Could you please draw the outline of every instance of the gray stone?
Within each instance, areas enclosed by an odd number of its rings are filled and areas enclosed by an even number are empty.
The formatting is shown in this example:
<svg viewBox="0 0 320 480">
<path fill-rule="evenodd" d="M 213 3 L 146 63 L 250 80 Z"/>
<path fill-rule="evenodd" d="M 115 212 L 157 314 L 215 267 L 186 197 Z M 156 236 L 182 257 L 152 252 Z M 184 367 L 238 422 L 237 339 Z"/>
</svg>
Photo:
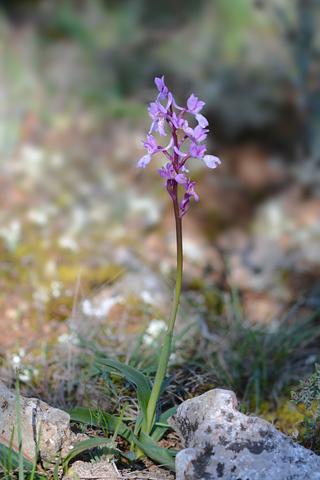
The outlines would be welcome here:
<svg viewBox="0 0 320 480">
<path fill-rule="evenodd" d="M 48 466 L 59 454 L 61 450 L 65 457 L 77 442 L 89 438 L 84 435 L 81 438 L 70 430 L 70 416 L 66 412 L 51 407 L 43 401 L 33 398 L 20 397 L 22 444 L 23 452 L 33 461 L 35 456 L 40 427 L 41 424 L 41 433 L 39 447 L 39 455 L 42 462 Z M 0 380 L 0 442 L 8 447 L 10 440 L 13 428 L 16 430 L 14 432 L 13 443 L 17 447 L 19 443 L 18 438 L 17 408 L 17 399 L 15 393 L 11 392 Z"/>
<path fill-rule="evenodd" d="M 75 461 L 72 465 L 68 470 L 68 476 L 63 478 L 63 480 L 73 480 L 76 478 L 83 479 L 87 480 L 92 479 L 98 480 L 103 479 L 120 479 L 119 472 L 116 468 L 114 462 L 104 461 L 100 461 L 96 463 L 87 462 L 79 461 Z"/>
<path fill-rule="evenodd" d="M 176 455 L 176 480 L 211 480 L 215 479 L 230 480 L 320 480 L 320 457 L 296 443 L 273 427 L 270 423 L 262 419 L 245 415 L 238 411 L 238 404 L 235 394 L 231 391 L 219 389 L 214 389 L 197 398 L 188 400 L 179 406 L 177 413 L 168 420 L 173 429 L 178 433 L 183 444 L 186 448 Z"/>
</svg>

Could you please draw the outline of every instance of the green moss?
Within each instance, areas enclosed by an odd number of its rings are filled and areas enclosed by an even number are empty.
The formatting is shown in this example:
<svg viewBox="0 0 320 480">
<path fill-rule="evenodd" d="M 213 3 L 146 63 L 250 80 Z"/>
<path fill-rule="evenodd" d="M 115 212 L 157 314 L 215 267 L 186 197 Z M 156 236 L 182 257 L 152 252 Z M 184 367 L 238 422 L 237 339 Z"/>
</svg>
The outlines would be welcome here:
<svg viewBox="0 0 320 480">
<path fill-rule="evenodd" d="M 203 279 L 198 277 L 193 277 L 195 278 L 192 278 L 189 284 L 189 289 L 192 290 L 197 290 L 195 291 L 203 290 L 205 286 L 204 281 Z"/>
<path fill-rule="evenodd" d="M 213 384 L 205 384 L 203 385 L 199 385 L 196 390 L 193 396 L 199 396 L 217 387 Z"/>
<path fill-rule="evenodd" d="M 96 265 L 92 260 L 92 252 L 82 248 L 80 254 L 60 247 L 54 238 L 45 241 L 39 234 L 38 229 L 34 226 L 27 225 L 23 232 L 22 241 L 12 252 L 7 249 L 4 242 L 0 242 L 0 264 L 2 272 L 2 287 L 6 294 L 17 295 L 29 305 L 29 317 L 34 317 L 40 301 L 41 314 L 45 320 L 57 319 L 62 320 L 69 316 L 72 310 L 77 282 L 80 277 L 81 282 L 82 294 L 87 295 L 97 288 L 106 283 L 110 284 L 122 274 L 122 268 L 114 264 L 107 263 Z M 35 298 L 38 298 L 36 306 Z"/>
<path fill-rule="evenodd" d="M 205 303 L 208 310 L 208 311 L 213 312 L 217 314 L 219 313 L 219 314 L 223 311 L 224 305 L 224 304 L 220 294 L 219 296 L 215 291 L 211 290 L 209 291 L 205 291 L 204 293 L 205 299 Z"/>
<path fill-rule="evenodd" d="M 305 413 L 305 410 L 302 405 L 297 406 L 290 403 L 290 401 L 286 399 L 283 399 L 280 407 L 273 408 L 271 404 L 267 401 L 261 402 L 258 414 L 259 417 L 264 419 L 275 425 L 281 431 L 287 434 L 291 432 L 295 424 L 302 421 Z"/>
</svg>

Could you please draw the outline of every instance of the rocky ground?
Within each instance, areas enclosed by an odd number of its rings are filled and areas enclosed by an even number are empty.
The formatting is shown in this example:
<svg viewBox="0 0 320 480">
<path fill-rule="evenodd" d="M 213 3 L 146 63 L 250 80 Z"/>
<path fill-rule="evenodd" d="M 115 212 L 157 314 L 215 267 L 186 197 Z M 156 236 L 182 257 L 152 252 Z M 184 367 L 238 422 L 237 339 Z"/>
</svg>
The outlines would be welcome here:
<svg viewBox="0 0 320 480">
<path fill-rule="evenodd" d="M 76 333 L 94 341 L 100 339 L 109 353 L 114 349 L 117 356 L 128 357 L 128 335 L 139 335 L 152 319 L 160 321 L 168 314 L 175 269 L 175 234 L 170 200 L 156 171 L 161 160 L 143 171 L 135 169 L 135 164 L 144 153 L 140 144 L 147 130 L 147 113 L 139 110 L 139 122 L 129 113 L 127 118 L 115 119 L 107 114 L 99 116 L 96 109 L 84 109 L 79 99 L 71 96 L 74 75 L 83 78 L 83 73 L 69 68 L 73 61 L 78 68 L 77 52 L 70 47 L 61 55 L 53 50 L 40 67 L 35 62 L 37 51 L 31 31 L 22 29 L 19 33 L 8 30 L 6 35 L 12 50 L 1 54 L 13 55 L 20 69 L 16 84 L 12 83 L 6 71 L 0 72 L 6 94 L 5 114 L 6 128 L 2 130 L 0 168 L 0 234 L 1 292 L 0 297 L 1 365 L 0 378 L 10 384 L 18 366 L 23 389 L 58 407 L 67 407 L 75 404 L 73 374 L 79 375 L 78 359 L 81 352 Z M 317 166 L 307 158 L 299 164 L 263 150 L 253 143 L 241 145 L 221 147 L 218 153 L 222 161 L 221 168 L 209 173 L 195 164 L 192 171 L 200 198 L 199 203 L 192 205 L 184 219 L 184 270 L 183 295 L 177 333 L 182 335 L 186 328 L 191 329 L 185 339 L 188 352 L 194 355 L 199 346 L 193 344 L 193 333 L 214 337 L 215 331 L 196 322 L 198 312 L 216 308 L 216 315 L 223 315 L 216 291 L 227 297 L 232 289 L 237 289 L 245 325 L 258 326 L 265 325 L 272 333 L 295 302 L 300 302 L 299 320 L 307 319 L 320 305 L 320 193 Z M 183 381 L 175 394 L 177 400 L 186 399 L 185 395 L 197 393 L 212 380 L 203 373 L 183 391 Z M 60 86 L 50 97 L 45 83 L 50 75 L 55 75 Z M 162 478 L 154 465 L 148 465 L 147 478 Z M 311 348 L 309 365 L 314 363 L 314 352 Z M 126 478 L 143 478 L 132 472 Z M 173 478 L 172 474 L 162 472 L 163 478 Z M 151 354 L 146 348 L 144 360 Z"/>
</svg>

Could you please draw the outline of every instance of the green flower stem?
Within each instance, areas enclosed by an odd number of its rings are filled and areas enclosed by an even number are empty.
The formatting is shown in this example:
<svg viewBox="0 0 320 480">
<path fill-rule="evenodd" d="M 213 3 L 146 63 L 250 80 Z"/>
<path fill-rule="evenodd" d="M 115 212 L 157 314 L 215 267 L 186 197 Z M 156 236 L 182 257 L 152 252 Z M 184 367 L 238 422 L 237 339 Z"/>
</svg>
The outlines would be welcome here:
<svg viewBox="0 0 320 480">
<path fill-rule="evenodd" d="M 177 196 L 177 190 L 178 185 L 176 183 L 176 188 L 174 193 L 176 197 L 173 201 L 174 211 L 176 226 L 177 257 L 177 263 L 176 282 L 173 303 L 171 314 L 168 326 L 168 333 L 173 333 L 177 312 L 180 298 L 182 281 L 183 265 L 183 256 L 182 233 L 182 220 L 179 216 L 179 208 Z"/>
<path fill-rule="evenodd" d="M 174 327 L 178 308 L 181 290 L 183 265 L 182 231 L 182 222 L 179 216 L 179 207 L 177 194 L 178 192 L 178 184 L 175 184 L 173 193 L 174 193 L 173 203 L 176 226 L 177 256 L 177 267 L 176 282 L 173 303 L 170 319 L 168 325 L 166 334 L 154 383 L 148 404 L 147 411 L 147 423 L 146 428 L 142 428 L 142 430 L 149 434 L 154 424 L 155 418 L 156 405 L 160 394 L 161 387 L 165 377 L 171 350 L 172 340 Z"/>
</svg>

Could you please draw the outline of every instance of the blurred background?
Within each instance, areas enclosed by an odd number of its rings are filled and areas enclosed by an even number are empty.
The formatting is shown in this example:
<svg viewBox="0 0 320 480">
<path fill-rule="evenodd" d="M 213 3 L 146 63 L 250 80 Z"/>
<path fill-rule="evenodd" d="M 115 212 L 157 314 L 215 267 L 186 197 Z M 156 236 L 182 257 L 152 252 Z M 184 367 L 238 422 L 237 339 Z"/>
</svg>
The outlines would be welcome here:
<svg viewBox="0 0 320 480">
<path fill-rule="evenodd" d="M 111 283 L 129 268 L 133 257 L 168 279 L 174 279 L 175 236 L 171 203 L 157 170 L 164 162 L 159 154 L 145 170 L 135 168 L 136 163 L 145 153 L 142 145 L 150 126 L 147 107 L 158 96 L 153 77 L 163 75 L 178 104 L 184 104 L 192 92 L 206 103 L 203 113 L 210 120 L 207 151 L 221 158 L 222 164 L 214 171 L 207 171 L 202 162 L 191 162 L 191 178 L 196 181 L 200 202 L 192 205 L 184 218 L 185 264 L 184 291 L 200 302 L 214 302 L 213 297 L 199 297 L 199 290 L 237 288 L 247 320 L 252 323 L 276 325 L 284 312 L 302 297 L 307 313 L 319 306 L 320 234 L 320 35 L 319 30 L 320 2 L 316 0 L 164 0 L 156 2 L 145 0 L 14 0 L 1 0 L 0 5 L 0 268 L 0 328 L 3 348 L 35 338 L 63 331 L 63 320 L 69 317 L 76 302 L 77 288 L 81 276 L 81 298 L 89 297 L 106 282 Z"/>
</svg>

